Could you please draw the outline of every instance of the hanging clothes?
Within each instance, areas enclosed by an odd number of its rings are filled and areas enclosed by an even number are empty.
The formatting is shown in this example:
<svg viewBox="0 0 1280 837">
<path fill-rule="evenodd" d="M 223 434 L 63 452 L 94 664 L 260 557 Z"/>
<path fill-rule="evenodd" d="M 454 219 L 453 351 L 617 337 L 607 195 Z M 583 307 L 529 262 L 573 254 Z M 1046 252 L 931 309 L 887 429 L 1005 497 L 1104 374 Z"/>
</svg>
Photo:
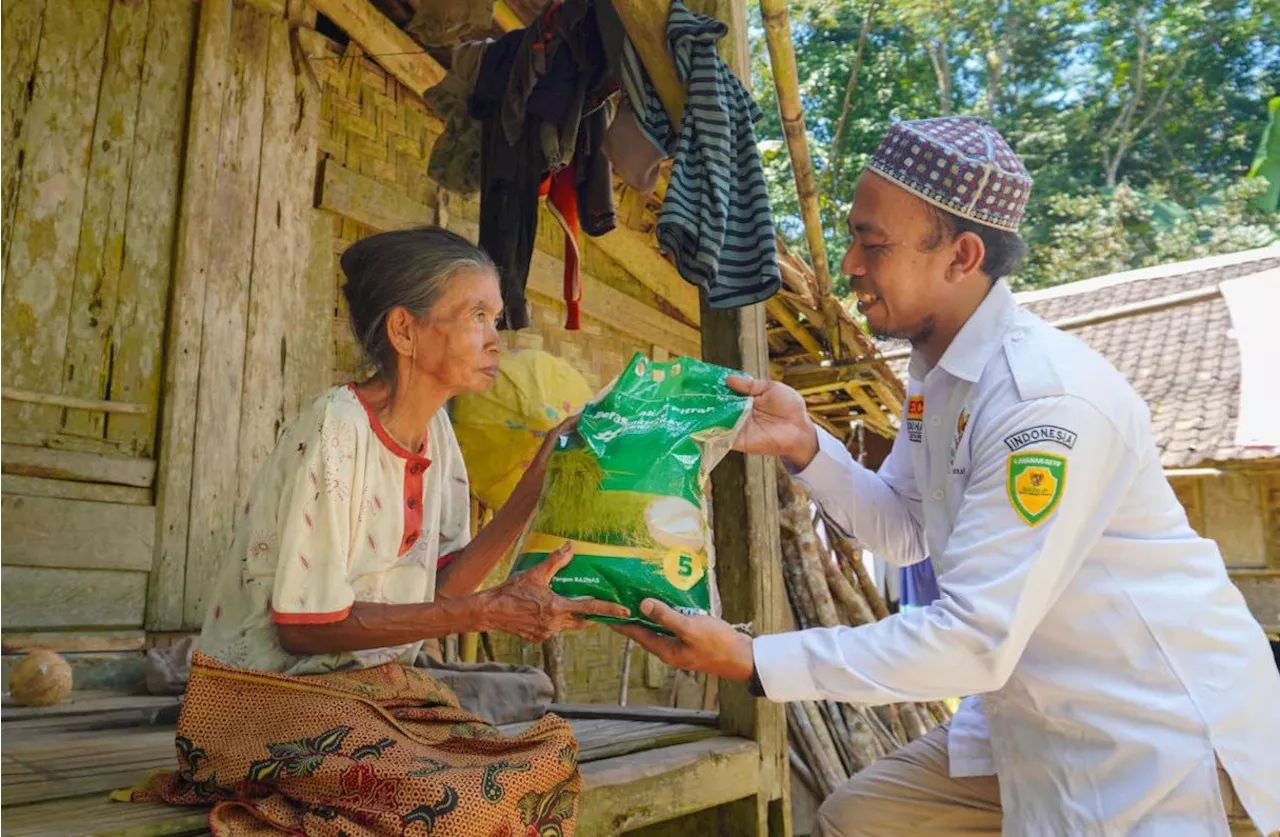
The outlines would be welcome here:
<svg viewBox="0 0 1280 837">
<path fill-rule="evenodd" d="M 552 0 L 529 28 L 512 32 L 495 42 L 486 53 L 471 100 L 471 115 L 482 122 L 480 245 L 496 260 L 506 309 L 500 328 L 519 329 L 530 325 L 525 293 L 537 225 L 539 193 L 550 175 L 567 178 L 562 188 L 572 187 L 582 231 L 599 236 L 615 228 L 610 164 L 602 149 L 609 118 L 604 105 L 611 90 L 599 32 L 590 0 Z M 577 238 L 566 224 L 566 306 L 580 298 Z M 555 213 L 564 225 L 567 208 Z"/>
<path fill-rule="evenodd" d="M 639 125 L 654 144 L 671 152 L 675 160 L 656 231 L 661 250 L 673 256 L 684 279 L 703 288 L 711 308 L 735 308 L 769 299 L 781 286 L 773 224 L 762 164 L 753 127 L 763 114 L 743 85 L 717 54 L 715 43 L 727 33 L 727 26 L 718 20 L 692 13 L 681 0 L 673 0 L 668 20 L 667 39 L 678 77 L 686 85 L 687 99 L 679 133 L 675 134 L 654 88 L 629 44 L 623 60 L 622 85 L 632 99 Z"/>
<path fill-rule="evenodd" d="M 481 124 L 470 115 L 469 102 L 475 86 L 484 55 L 492 40 L 463 42 L 454 48 L 450 68 L 443 81 L 423 93 L 425 102 L 445 123 L 445 129 L 433 145 L 428 162 L 428 175 L 439 185 L 462 196 L 473 195 L 479 190 L 482 140 Z"/>
</svg>

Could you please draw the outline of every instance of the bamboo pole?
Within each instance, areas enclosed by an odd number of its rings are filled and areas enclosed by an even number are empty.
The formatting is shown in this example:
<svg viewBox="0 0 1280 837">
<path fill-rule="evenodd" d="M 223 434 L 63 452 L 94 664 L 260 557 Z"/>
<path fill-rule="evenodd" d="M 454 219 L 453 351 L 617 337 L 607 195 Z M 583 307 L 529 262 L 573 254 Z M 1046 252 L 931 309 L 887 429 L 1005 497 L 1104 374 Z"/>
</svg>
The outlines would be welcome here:
<svg viewBox="0 0 1280 837">
<path fill-rule="evenodd" d="M 831 755 L 822 746 L 819 736 L 807 711 L 805 703 L 789 703 L 787 709 L 793 719 L 801 740 L 805 742 L 813 758 L 812 765 L 816 776 L 820 776 L 827 796 L 842 783 L 843 779 L 837 774 L 835 765 L 831 762 Z"/>
<path fill-rule="evenodd" d="M 798 75 L 786 0 L 760 0 L 781 119 L 792 165 L 800 208 L 815 274 L 823 297 L 830 294 L 832 285 L 828 264 L 813 166 L 808 146 L 799 89 Z"/>
<path fill-rule="evenodd" d="M 843 717 L 834 703 L 830 701 L 822 701 L 816 705 L 820 715 L 828 728 L 830 733 L 846 777 L 851 776 L 859 769 L 849 746 L 849 733 Z"/>
<path fill-rule="evenodd" d="M 844 717 L 845 723 L 849 731 L 849 744 L 855 760 L 858 762 L 858 769 L 863 769 L 876 761 L 883 753 L 878 745 L 877 737 L 866 715 L 865 708 L 842 703 L 839 708 Z"/>
<path fill-rule="evenodd" d="M 908 741 L 914 741 L 924 736 L 933 725 L 927 724 L 921 714 L 921 708 L 914 704 L 908 703 L 898 704 L 898 709 Z"/>
<path fill-rule="evenodd" d="M 831 542 L 841 561 L 842 568 L 851 573 L 856 581 L 855 585 L 862 593 L 877 620 L 889 617 L 889 611 L 883 597 L 868 573 L 861 559 L 848 542 L 833 529 L 832 525 L 826 522 L 825 527 Z"/>
<path fill-rule="evenodd" d="M 824 796 L 816 778 L 805 763 L 803 758 L 793 745 L 789 750 L 789 758 L 792 771 L 815 798 L 822 800 Z"/>
<path fill-rule="evenodd" d="M 851 624 L 855 626 L 869 624 L 878 620 L 861 591 L 855 589 L 846 576 L 842 574 L 835 561 L 824 557 L 823 566 L 830 588 L 837 600 L 841 602 L 849 615 Z"/>
<path fill-rule="evenodd" d="M 839 173 L 841 158 L 841 144 L 851 105 L 852 96 L 856 87 L 866 41 L 877 6 L 877 0 L 870 1 L 860 32 L 853 66 L 847 84 L 841 114 L 837 124 L 829 150 L 829 156 L 823 188 L 829 190 Z"/>
<path fill-rule="evenodd" d="M 833 778 L 833 789 L 848 779 L 848 775 L 845 771 L 829 727 L 823 718 L 817 704 L 811 701 L 802 701 L 800 705 L 802 713 L 814 731 L 817 743 L 824 758 L 831 768 L 831 774 Z"/>
</svg>

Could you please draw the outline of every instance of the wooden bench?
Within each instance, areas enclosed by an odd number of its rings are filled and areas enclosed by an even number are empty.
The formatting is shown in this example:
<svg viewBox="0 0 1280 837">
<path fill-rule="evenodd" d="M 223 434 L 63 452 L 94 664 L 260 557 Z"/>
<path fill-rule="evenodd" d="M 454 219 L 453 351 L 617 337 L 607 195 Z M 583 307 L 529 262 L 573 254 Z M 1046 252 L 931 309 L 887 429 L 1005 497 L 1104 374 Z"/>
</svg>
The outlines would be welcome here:
<svg viewBox="0 0 1280 837">
<path fill-rule="evenodd" d="M 179 705 L 177 699 L 79 695 L 75 701 L 51 710 L 5 710 L 2 779 L 4 833 L 9 837 L 171 837 L 207 834 L 207 810 L 111 802 L 109 792 L 132 785 L 153 771 L 175 766 L 173 718 Z M 613 835 L 754 796 L 759 788 L 759 750 L 753 741 L 723 734 L 717 727 L 716 713 L 655 708 L 556 706 L 552 710 L 570 720 L 579 743 L 584 785 L 577 833 L 586 837 Z M 517 733 L 529 724 L 503 726 L 504 732 Z"/>
</svg>

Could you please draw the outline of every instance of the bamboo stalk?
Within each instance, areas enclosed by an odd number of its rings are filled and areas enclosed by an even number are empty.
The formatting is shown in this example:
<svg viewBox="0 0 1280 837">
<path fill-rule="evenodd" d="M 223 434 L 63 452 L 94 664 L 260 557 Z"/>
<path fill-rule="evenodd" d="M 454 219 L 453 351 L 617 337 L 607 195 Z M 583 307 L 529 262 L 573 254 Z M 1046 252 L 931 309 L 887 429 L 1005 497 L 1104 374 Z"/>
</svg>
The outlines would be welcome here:
<svg viewBox="0 0 1280 837">
<path fill-rule="evenodd" d="M 914 741 L 924 736 L 932 725 L 926 725 L 915 704 L 904 703 L 897 706 L 908 741 Z"/>
<path fill-rule="evenodd" d="M 790 764 L 792 771 L 806 788 L 819 800 L 823 799 L 824 795 L 817 780 L 795 747 L 790 747 L 789 752 Z"/>
<path fill-rule="evenodd" d="M 787 729 L 788 741 L 810 773 L 814 780 L 815 793 L 820 799 L 824 798 L 830 793 L 830 789 L 820 768 L 816 757 L 813 752 L 812 744 L 799 723 L 796 709 L 793 704 L 788 704 L 785 709 L 787 721 Z"/>
<path fill-rule="evenodd" d="M 895 740 L 892 732 L 884 723 L 872 707 L 860 706 L 855 708 L 858 713 L 867 724 L 873 735 L 877 745 L 882 755 L 894 751 L 899 745 Z"/>
<path fill-rule="evenodd" d="M 820 715 L 827 726 L 846 776 L 852 776 L 858 768 L 850 750 L 849 741 L 849 733 L 842 716 L 835 704 L 830 701 L 823 701 L 817 704 Z"/>
<path fill-rule="evenodd" d="M 792 532 L 784 528 L 781 530 L 782 564 L 789 594 L 796 610 L 800 629 L 812 627 L 820 624 L 816 616 L 816 608 L 809 586 L 804 579 L 802 561 L 799 554 L 799 546 Z"/>
<path fill-rule="evenodd" d="M 855 626 L 873 623 L 877 620 L 868 603 L 860 591 L 855 589 L 837 565 L 835 561 L 828 558 L 823 561 L 823 567 L 830 589 L 837 600 L 841 602 L 848 613 L 850 618 L 850 624 Z"/>
<path fill-rule="evenodd" d="M 822 564 L 821 545 L 813 528 L 808 511 L 808 497 L 801 488 L 792 485 L 792 496 L 783 512 L 784 525 L 789 527 L 794 538 L 806 582 L 813 599 L 818 623 L 824 627 L 837 627 L 840 622 Z"/>
<path fill-rule="evenodd" d="M 835 744 L 816 704 L 810 701 L 804 701 L 799 704 L 803 715 L 813 730 L 818 748 L 825 763 L 829 766 L 833 790 L 847 780 L 848 776 L 845 772 Z"/>
<path fill-rule="evenodd" d="M 871 727 L 864 708 L 842 703 L 840 708 L 849 732 L 849 745 L 855 760 L 858 764 L 858 769 L 862 769 L 874 763 L 882 754 L 879 748 L 875 731 Z"/>
<path fill-rule="evenodd" d="M 889 612 L 883 597 L 866 570 L 861 559 L 856 553 L 851 544 L 841 536 L 829 522 L 824 519 L 824 526 L 829 536 L 829 540 L 840 559 L 842 569 L 854 576 L 856 589 L 860 590 L 877 621 L 889 617 Z"/>
<path fill-rule="evenodd" d="M 879 718 L 881 722 L 890 733 L 894 748 L 900 747 L 907 743 L 907 737 L 897 712 L 893 705 L 883 705 L 872 708 L 873 713 Z"/>
<path fill-rule="evenodd" d="M 761 8 L 778 100 L 779 113 L 787 143 L 795 181 L 798 200 L 814 269 L 822 296 L 831 293 L 831 279 L 827 259 L 815 178 L 806 136 L 795 55 L 786 0 L 759 0 Z"/>
<path fill-rule="evenodd" d="M 830 762 L 827 753 L 822 747 L 817 733 L 803 703 L 790 703 L 787 710 L 792 717 L 799 733 L 799 737 L 808 747 L 812 758 L 811 766 L 824 786 L 825 795 L 829 795 L 841 782 L 835 771 L 835 767 Z"/>
</svg>

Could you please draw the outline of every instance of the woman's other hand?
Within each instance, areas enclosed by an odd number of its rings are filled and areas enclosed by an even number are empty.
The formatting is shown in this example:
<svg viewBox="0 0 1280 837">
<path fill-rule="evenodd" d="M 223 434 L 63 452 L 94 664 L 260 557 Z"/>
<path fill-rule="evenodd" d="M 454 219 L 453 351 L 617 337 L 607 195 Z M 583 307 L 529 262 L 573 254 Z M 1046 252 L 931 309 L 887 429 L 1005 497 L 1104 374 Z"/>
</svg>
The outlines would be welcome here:
<svg viewBox="0 0 1280 837">
<path fill-rule="evenodd" d="M 573 552 L 568 543 L 546 557 L 542 563 L 492 589 L 478 594 L 482 610 L 478 615 L 484 630 L 496 629 L 517 635 L 528 641 L 541 642 L 561 631 L 579 629 L 588 626 L 584 617 L 589 615 L 625 618 L 630 615 L 628 609 L 620 605 L 594 599 L 570 599 L 556 595 L 549 588 L 550 580 L 573 559 Z"/>
</svg>

